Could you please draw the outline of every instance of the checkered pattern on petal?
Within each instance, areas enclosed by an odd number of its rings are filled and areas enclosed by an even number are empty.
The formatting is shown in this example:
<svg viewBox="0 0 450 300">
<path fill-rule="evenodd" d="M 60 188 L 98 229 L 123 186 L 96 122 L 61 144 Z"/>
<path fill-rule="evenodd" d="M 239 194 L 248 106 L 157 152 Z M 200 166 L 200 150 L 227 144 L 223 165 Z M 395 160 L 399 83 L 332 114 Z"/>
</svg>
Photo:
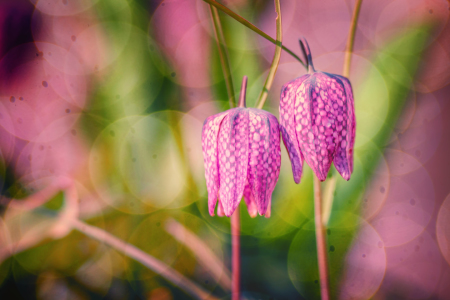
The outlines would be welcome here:
<svg viewBox="0 0 450 300">
<path fill-rule="evenodd" d="M 336 79 L 341 80 L 340 81 L 344 88 L 345 94 L 342 98 L 342 100 L 347 109 L 345 114 L 341 117 L 345 120 L 344 129 L 342 132 L 343 141 L 336 146 L 336 152 L 334 160 L 334 164 L 337 170 L 345 180 L 349 180 L 350 176 L 353 171 L 353 150 L 355 139 L 356 122 L 355 118 L 354 103 L 353 94 L 351 84 L 348 79 L 342 76 L 335 75 Z"/>
<path fill-rule="evenodd" d="M 346 99 L 346 91 L 342 83 L 341 79 L 321 72 L 315 72 L 300 85 L 295 91 L 294 111 L 295 121 L 295 131 L 301 151 L 305 159 L 316 175 L 321 181 L 325 180 L 332 162 L 335 158 L 335 154 L 338 147 L 346 146 L 347 130 L 347 119 L 349 115 L 347 102 L 342 101 Z"/>
<path fill-rule="evenodd" d="M 256 203 L 252 194 L 251 188 L 250 187 L 247 183 L 244 189 L 244 200 L 247 206 L 248 214 L 249 212 L 250 217 L 253 218 L 257 216 L 258 210 Z"/>
<path fill-rule="evenodd" d="M 255 201 L 260 215 L 264 215 L 267 209 L 271 193 L 270 189 L 273 184 L 278 178 L 277 173 L 279 169 L 278 161 L 280 163 L 279 136 L 278 122 L 274 116 L 260 109 L 249 109 L 249 152 L 248 181 L 254 201 Z M 274 143 L 278 145 L 278 149 L 274 148 Z M 275 124 L 273 119 L 271 117 L 275 118 Z"/>
<path fill-rule="evenodd" d="M 208 117 L 204 122 L 202 130 L 202 146 L 204 161 L 206 182 L 208 194 L 208 206 L 210 215 L 214 217 L 214 212 L 217 201 L 219 186 L 218 152 L 218 137 L 220 125 L 228 112 L 224 112 Z"/>
<path fill-rule="evenodd" d="M 270 215 L 271 197 L 274 190 L 279 177 L 281 162 L 280 136 L 280 133 L 278 121 L 274 115 L 267 113 L 268 115 L 270 127 L 270 144 L 268 166 L 268 188 L 266 192 L 267 194 L 267 209 L 264 214 L 267 217 L 271 216 Z"/>
<path fill-rule="evenodd" d="M 238 205 L 243 195 L 245 185 L 247 176 L 248 162 L 248 152 L 249 148 L 248 141 L 249 119 L 249 111 L 244 108 L 236 108 L 230 110 L 222 122 L 219 132 L 218 148 L 219 150 L 219 182 L 220 186 L 219 191 L 219 197 L 224 209 L 225 215 L 229 217 L 234 211 Z"/>
<path fill-rule="evenodd" d="M 280 111 L 280 128 L 283 140 L 291 162 L 294 180 L 298 184 L 301 178 L 303 161 L 304 159 L 300 149 L 296 135 L 295 126 L 294 105 L 302 83 L 311 75 L 307 74 L 284 85 L 281 92 L 279 109 Z"/>
</svg>

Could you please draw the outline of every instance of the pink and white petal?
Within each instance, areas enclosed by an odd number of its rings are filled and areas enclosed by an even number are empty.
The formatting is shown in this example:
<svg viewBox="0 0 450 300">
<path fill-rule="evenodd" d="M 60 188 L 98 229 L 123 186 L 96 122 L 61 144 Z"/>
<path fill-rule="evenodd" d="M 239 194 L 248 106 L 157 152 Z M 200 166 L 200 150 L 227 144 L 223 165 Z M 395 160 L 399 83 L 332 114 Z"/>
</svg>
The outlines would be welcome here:
<svg viewBox="0 0 450 300">
<path fill-rule="evenodd" d="M 269 218 L 271 215 L 271 199 L 270 197 L 269 201 L 266 212 L 265 212 L 264 216 L 267 218 Z"/>
<path fill-rule="evenodd" d="M 252 192 L 253 198 L 256 203 L 260 215 L 264 214 L 267 207 L 267 191 L 269 187 L 268 161 L 270 157 L 270 139 L 271 135 L 270 126 L 270 122 L 266 112 L 262 110 L 249 108 L 249 152 L 248 175 L 248 183 Z"/>
<path fill-rule="evenodd" d="M 225 214 L 223 206 L 220 200 L 221 199 L 219 199 L 217 211 L 217 215 L 220 217 L 226 216 L 225 215 Z"/>
<path fill-rule="evenodd" d="M 278 121 L 274 115 L 268 114 L 270 127 L 270 144 L 268 164 L 268 188 L 266 192 L 266 198 L 267 204 L 265 213 L 260 212 L 261 215 L 265 215 L 266 217 L 270 217 L 270 210 L 271 200 L 272 194 L 278 181 L 280 171 L 281 161 L 280 136 Z"/>
<path fill-rule="evenodd" d="M 250 186 L 248 184 L 245 186 L 244 193 L 244 199 L 247 206 L 247 209 L 249 214 L 251 218 L 255 218 L 257 216 L 258 210 L 255 200 L 254 200 Z"/>
<path fill-rule="evenodd" d="M 297 101 L 296 96 L 296 89 L 311 75 L 307 74 L 290 82 L 283 86 L 280 97 L 280 104 L 279 108 L 280 114 L 280 126 L 283 140 L 291 162 L 294 180 L 298 184 L 301 178 L 303 161 L 304 159 L 299 146 L 295 131 L 295 117 L 293 112 L 295 103 Z"/>
<path fill-rule="evenodd" d="M 218 136 L 221 123 L 227 114 L 227 112 L 223 112 L 209 117 L 205 120 L 202 131 L 202 146 L 204 161 L 206 182 L 208 194 L 208 206 L 210 215 L 214 217 L 214 212 L 217 200 L 219 185 L 218 158 Z"/>
<path fill-rule="evenodd" d="M 297 137 L 301 151 L 306 161 L 318 178 L 322 181 L 326 179 L 328 170 L 327 166 L 330 162 L 328 161 L 328 150 L 326 145 L 324 132 L 319 131 L 321 124 L 321 119 L 316 117 L 320 115 L 318 106 L 320 102 L 321 109 L 324 109 L 325 105 L 321 96 L 319 88 L 317 85 L 317 79 L 315 73 L 298 87 L 296 91 L 296 101 L 294 107 L 294 111 L 296 127 L 295 128 Z"/>
<path fill-rule="evenodd" d="M 336 145 L 334 159 L 334 164 L 337 170 L 345 180 L 349 180 L 351 173 L 351 165 L 347 149 L 351 141 L 351 127 L 353 122 L 351 110 L 350 112 L 348 102 L 351 101 L 348 96 L 346 88 L 347 80 L 342 76 L 331 74 L 327 74 L 331 80 L 329 86 L 330 96 L 335 103 L 336 110 L 335 111 L 335 131 L 334 136 Z"/>
<path fill-rule="evenodd" d="M 219 195 L 226 216 L 230 217 L 238 205 L 242 197 L 247 177 L 248 161 L 248 151 L 249 111 L 244 108 L 236 108 L 230 110 L 224 119 L 219 130 L 218 150 L 219 154 Z"/>
<path fill-rule="evenodd" d="M 344 176 L 344 173 L 338 172 L 345 178 L 343 179 L 349 180 L 350 176 L 353 171 L 353 149 L 355 140 L 356 124 L 355 112 L 354 105 L 354 101 L 352 87 L 350 81 L 346 78 L 342 76 L 337 75 L 342 81 L 344 87 L 346 99 L 347 113 L 346 136 L 346 140 L 345 153 L 340 153 L 340 158 L 345 156 L 345 160 L 348 165 L 349 173 Z"/>
</svg>

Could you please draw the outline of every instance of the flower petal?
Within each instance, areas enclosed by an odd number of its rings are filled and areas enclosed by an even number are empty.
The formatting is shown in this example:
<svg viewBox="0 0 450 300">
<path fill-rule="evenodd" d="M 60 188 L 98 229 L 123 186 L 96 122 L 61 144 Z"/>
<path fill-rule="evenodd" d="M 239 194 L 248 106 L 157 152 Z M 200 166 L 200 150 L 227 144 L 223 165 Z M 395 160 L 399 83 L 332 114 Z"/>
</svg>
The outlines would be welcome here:
<svg viewBox="0 0 450 300">
<path fill-rule="evenodd" d="M 242 197 L 247 177 L 248 159 L 248 139 L 249 113 L 247 109 L 243 108 L 237 108 L 229 110 L 220 127 L 218 144 L 219 154 L 219 181 L 220 185 L 219 192 L 219 196 L 226 216 L 230 217 L 238 205 Z"/>
<path fill-rule="evenodd" d="M 257 216 L 258 210 L 256 203 L 252 194 L 252 192 L 250 187 L 247 183 L 244 190 L 244 199 L 246 203 L 248 212 L 251 218 L 255 218 Z"/>
<path fill-rule="evenodd" d="M 226 216 L 225 215 L 222 203 L 221 202 L 219 198 L 219 201 L 217 211 L 217 215 L 220 217 Z"/>
<path fill-rule="evenodd" d="M 311 75 L 307 74 L 284 85 L 281 92 L 279 109 L 280 113 L 280 128 L 284 144 L 289 155 L 292 167 L 294 181 L 298 184 L 301 178 L 303 161 L 304 159 L 300 149 L 295 130 L 295 126 L 294 105 L 297 100 L 297 92 L 303 81 L 307 79 Z"/>
<path fill-rule="evenodd" d="M 278 122 L 274 116 L 260 109 L 249 109 L 249 150 L 248 183 L 250 187 L 254 201 L 255 201 L 260 215 L 264 215 L 268 206 L 271 193 L 278 179 L 279 169 L 278 161 L 280 163 L 279 135 Z"/>
<path fill-rule="evenodd" d="M 299 89 L 294 110 L 295 113 L 296 129 L 299 144 L 306 161 L 320 180 L 325 181 L 334 156 L 336 146 L 335 142 L 336 122 L 336 109 L 338 108 L 337 99 L 333 93 L 330 93 L 331 78 L 319 72 L 316 72 L 307 80 L 302 85 Z M 337 85 L 335 83 L 331 91 L 334 92 Z M 341 87 L 341 95 L 344 89 Z"/>
<path fill-rule="evenodd" d="M 202 131 L 202 146 L 204 161 L 206 182 L 208 193 L 208 202 L 209 212 L 211 216 L 214 216 L 214 212 L 217 200 L 219 185 L 218 160 L 218 149 L 217 144 L 220 125 L 227 114 L 227 112 L 223 112 L 209 117 L 205 120 Z"/>
<path fill-rule="evenodd" d="M 352 172 L 353 172 L 353 150 L 355 139 L 356 119 L 355 121 L 354 101 L 353 94 L 351 85 L 348 79 L 342 76 L 336 75 L 335 76 L 338 82 L 344 87 L 345 93 L 342 97 L 342 101 L 344 102 L 345 110 L 346 115 L 344 119 L 346 121 L 343 125 L 344 130 L 341 132 L 342 138 L 341 143 L 336 145 L 336 151 L 334 160 L 334 164 L 337 170 L 345 180 L 349 180 Z"/>
<path fill-rule="evenodd" d="M 270 130 L 270 144 L 268 166 L 268 186 L 266 200 L 267 198 L 267 203 L 266 207 L 267 209 L 264 214 L 267 218 L 270 217 L 271 205 L 271 197 L 274 190 L 279 177 L 281 162 L 280 136 L 278 121 L 275 116 L 269 114 Z"/>
</svg>

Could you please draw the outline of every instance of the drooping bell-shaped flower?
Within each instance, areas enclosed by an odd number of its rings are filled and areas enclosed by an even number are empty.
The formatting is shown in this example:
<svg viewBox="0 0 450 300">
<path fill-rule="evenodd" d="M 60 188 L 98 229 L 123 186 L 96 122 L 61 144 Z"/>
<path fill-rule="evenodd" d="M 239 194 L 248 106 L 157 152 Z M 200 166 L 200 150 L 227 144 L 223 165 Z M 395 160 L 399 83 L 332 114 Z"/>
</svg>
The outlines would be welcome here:
<svg viewBox="0 0 450 300">
<path fill-rule="evenodd" d="M 275 116 L 263 110 L 245 107 L 245 94 L 247 77 L 244 77 L 239 102 L 239 107 L 208 117 L 204 123 L 202 133 L 202 142 L 208 198 L 209 213 L 212 217 L 218 200 L 219 204 L 217 212 L 219 216 L 225 215 L 230 217 L 238 206 L 243 195 L 250 215 L 254 217 L 258 214 L 270 217 L 271 196 L 278 179 L 281 161 L 279 124 Z"/>
<path fill-rule="evenodd" d="M 299 184 L 302 171 L 303 160 L 305 160 L 320 180 L 324 181 L 333 161 L 337 170 L 345 180 L 349 180 L 353 169 L 353 149 L 355 138 L 355 119 L 353 94 L 351 85 L 348 79 L 339 75 L 316 71 L 313 65 L 309 45 L 303 37 L 300 44 L 308 61 L 308 73 L 287 83 L 282 87 L 280 101 L 280 128 L 284 142 L 290 157 L 295 182 Z"/>
</svg>

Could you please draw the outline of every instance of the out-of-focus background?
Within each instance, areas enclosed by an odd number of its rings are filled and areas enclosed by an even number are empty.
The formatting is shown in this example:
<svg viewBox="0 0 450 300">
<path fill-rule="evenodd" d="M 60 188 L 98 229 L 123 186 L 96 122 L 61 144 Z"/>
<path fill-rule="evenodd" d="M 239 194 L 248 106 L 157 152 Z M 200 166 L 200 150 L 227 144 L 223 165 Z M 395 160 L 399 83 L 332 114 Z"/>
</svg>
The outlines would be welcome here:
<svg viewBox="0 0 450 300">
<path fill-rule="evenodd" d="M 1 0 L 0 9 L 0 299 L 192 299 L 181 288 L 114 249 L 64 225 L 64 217 L 75 216 L 134 245 L 165 263 L 220 299 L 229 299 L 230 237 L 229 218 L 209 217 L 201 147 L 201 129 L 205 117 L 229 108 L 208 4 L 200 0 Z M 332 295 L 337 299 L 450 299 L 450 45 L 449 2 L 442 0 L 363 0 L 349 75 L 354 89 L 357 124 L 354 173 L 349 183 L 338 177 L 327 233 Z M 272 217 L 251 219 L 241 202 L 242 236 L 242 290 L 246 299 L 320 299 L 314 231 L 311 169 L 305 164 L 301 184 L 295 185 L 286 151 L 283 145 L 280 179 L 272 197 Z M 283 44 L 300 56 L 298 37 L 305 36 L 309 42 L 316 69 L 342 75 L 345 48 L 354 4 L 353 0 L 296 1 L 281 0 Z M 243 75 L 249 76 L 247 103 L 253 107 L 264 83 L 275 46 L 221 12 L 236 93 Z M 220 2 L 275 37 L 275 12 L 272 0 L 226 0 Z M 265 108 L 277 116 L 281 85 L 305 73 L 303 67 L 284 51 Z M 73 182 L 79 203 L 68 205 L 62 190 Z M 204 259 L 212 252 L 217 260 Z"/>
</svg>

